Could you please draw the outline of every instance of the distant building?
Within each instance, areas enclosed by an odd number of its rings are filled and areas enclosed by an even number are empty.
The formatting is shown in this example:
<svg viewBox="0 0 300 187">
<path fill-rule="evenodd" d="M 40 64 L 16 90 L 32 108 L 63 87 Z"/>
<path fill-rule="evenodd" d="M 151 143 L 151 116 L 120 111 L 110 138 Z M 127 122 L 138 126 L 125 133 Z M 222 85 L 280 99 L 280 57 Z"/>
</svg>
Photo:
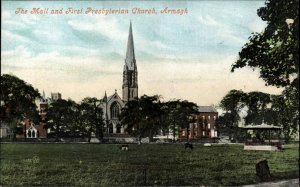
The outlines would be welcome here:
<svg viewBox="0 0 300 187">
<path fill-rule="evenodd" d="M 181 130 L 180 128 L 179 133 L 179 139 L 187 139 L 187 135 L 190 140 L 194 140 L 206 138 L 213 138 L 218 136 L 216 126 L 216 122 L 218 117 L 218 113 L 214 107 L 210 106 L 199 106 L 198 108 L 198 112 L 190 116 L 189 131 L 188 133 L 186 128 Z"/>
<path fill-rule="evenodd" d="M 58 92 L 56 93 L 51 93 L 51 100 L 55 101 L 62 98 L 61 95 L 62 94 Z"/>
<path fill-rule="evenodd" d="M 5 123 L 1 122 L 0 131 L 0 138 L 11 138 L 12 136 L 12 132 L 10 127 Z"/>
<path fill-rule="evenodd" d="M 22 129 L 16 134 L 16 138 L 27 138 L 31 139 L 38 138 L 47 138 L 47 111 L 48 107 L 51 102 L 61 98 L 61 94 L 59 93 L 51 93 L 51 100 L 50 98 L 46 98 L 44 91 L 43 90 L 42 98 L 36 101 L 36 103 L 38 106 L 38 110 L 40 118 L 37 124 L 33 123 L 31 119 L 25 119 L 22 123 Z"/>
<path fill-rule="evenodd" d="M 40 138 L 47 138 L 47 129 L 46 129 L 44 124 L 42 123 L 35 124 L 29 119 L 25 119 L 22 124 L 23 126 L 23 133 L 16 134 L 16 138 L 25 138 L 29 139 Z"/>
</svg>

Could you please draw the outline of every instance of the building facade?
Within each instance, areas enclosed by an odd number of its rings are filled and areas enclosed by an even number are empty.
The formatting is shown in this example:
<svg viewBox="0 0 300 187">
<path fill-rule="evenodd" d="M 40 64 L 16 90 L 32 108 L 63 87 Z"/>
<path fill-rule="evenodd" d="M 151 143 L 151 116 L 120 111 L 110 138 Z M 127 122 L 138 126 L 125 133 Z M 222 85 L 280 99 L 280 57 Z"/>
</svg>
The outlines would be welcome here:
<svg viewBox="0 0 300 187">
<path fill-rule="evenodd" d="M 105 93 L 102 102 L 103 116 L 105 121 L 106 127 L 106 134 L 124 134 L 125 132 L 124 128 L 121 124 L 119 120 L 119 116 L 123 107 L 125 106 L 126 102 L 130 101 L 138 97 L 138 74 L 135 56 L 133 37 L 132 30 L 132 25 L 130 21 L 129 33 L 128 37 L 126 55 L 125 62 L 123 70 L 122 96 L 122 99 L 119 95 L 116 89 L 114 94 L 108 97 L 105 91 Z"/>
<path fill-rule="evenodd" d="M 209 138 L 214 138 L 218 137 L 216 126 L 218 115 L 218 113 L 214 107 L 210 106 L 199 106 L 198 108 L 198 112 L 194 114 L 193 114 L 188 118 L 190 118 L 189 129 L 180 129 L 179 132 L 179 139 L 186 139 L 193 140 Z"/>
</svg>

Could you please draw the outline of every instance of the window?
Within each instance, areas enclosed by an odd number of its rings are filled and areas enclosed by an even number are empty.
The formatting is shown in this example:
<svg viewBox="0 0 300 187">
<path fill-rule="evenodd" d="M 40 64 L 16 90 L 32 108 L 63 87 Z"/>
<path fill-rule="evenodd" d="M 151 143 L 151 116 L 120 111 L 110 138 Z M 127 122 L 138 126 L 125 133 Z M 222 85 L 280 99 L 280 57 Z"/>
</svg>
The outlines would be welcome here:
<svg viewBox="0 0 300 187">
<path fill-rule="evenodd" d="M 205 136 L 205 131 L 203 131 L 203 136 Z"/>
<path fill-rule="evenodd" d="M 216 120 L 216 115 L 214 115 L 214 120 Z"/>
<path fill-rule="evenodd" d="M 210 129 L 210 123 L 208 123 L 208 129 Z"/>
<path fill-rule="evenodd" d="M 120 113 L 119 107 L 117 103 L 118 102 L 114 102 L 111 106 L 111 119 L 114 119 L 119 117 L 119 111 Z"/>
<path fill-rule="evenodd" d="M 208 116 L 208 120 L 210 120 L 210 116 Z"/>
<path fill-rule="evenodd" d="M 182 131 L 182 136 L 185 136 L 185 131 Z"/>
<path fill-rule="evenodd" d="M 29 138 L 37 138 L 38 134 L 37 130 L 36 129 L 31 127 L 31 129 L 30 127 L 27 131 L 26 129 L 26 137 Z"/>
</svg>

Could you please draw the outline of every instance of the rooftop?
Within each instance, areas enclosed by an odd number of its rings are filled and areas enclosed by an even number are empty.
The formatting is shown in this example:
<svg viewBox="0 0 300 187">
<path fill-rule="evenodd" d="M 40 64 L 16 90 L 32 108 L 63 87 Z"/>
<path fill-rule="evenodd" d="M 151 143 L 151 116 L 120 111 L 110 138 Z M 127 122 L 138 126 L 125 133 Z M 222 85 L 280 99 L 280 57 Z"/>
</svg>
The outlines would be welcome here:
<svg viewBox="0 0 300 187">
<path fill-rule="evenodd" d="M 217 114 L 217 111 L 214 107 L 210 106 L 198 106 L 198 112 L 216 112 Z"/>
</svg>

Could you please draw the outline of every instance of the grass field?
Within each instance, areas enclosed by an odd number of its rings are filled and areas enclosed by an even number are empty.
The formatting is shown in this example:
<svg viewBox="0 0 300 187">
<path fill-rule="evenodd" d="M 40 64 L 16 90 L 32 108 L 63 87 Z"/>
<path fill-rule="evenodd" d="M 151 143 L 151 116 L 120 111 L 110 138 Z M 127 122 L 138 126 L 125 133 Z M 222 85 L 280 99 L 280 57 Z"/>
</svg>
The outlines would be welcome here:
<svg viewBox="0 0 300 187">
<path fill-rule="evenodd" d="M 286 145 L 285 150 L 280 152 L 254 151 L 244 151 L 242 145 L 218 145 L 210 147 L 205 147 L 202 145 L 195 145 L 193 150 L 185 150 L 182 144 L 157 144 L 129 145 L 129 151 L 123 151 L 119 150 L 118 145 L 106 144 L 1 144 L 1 173 L 0 184 L 4 186 L 116 186 L 151 185 L 202 185 L 217 186 L 251 184 L 260 182 L 259 178 L 255 175 L 255 165 L 260 159 L 267 158 L 273 180 L 292 178 L 297 178 L 299 174 L 298 164 L 299 160 L 299 144 Z"/>
</svg>

